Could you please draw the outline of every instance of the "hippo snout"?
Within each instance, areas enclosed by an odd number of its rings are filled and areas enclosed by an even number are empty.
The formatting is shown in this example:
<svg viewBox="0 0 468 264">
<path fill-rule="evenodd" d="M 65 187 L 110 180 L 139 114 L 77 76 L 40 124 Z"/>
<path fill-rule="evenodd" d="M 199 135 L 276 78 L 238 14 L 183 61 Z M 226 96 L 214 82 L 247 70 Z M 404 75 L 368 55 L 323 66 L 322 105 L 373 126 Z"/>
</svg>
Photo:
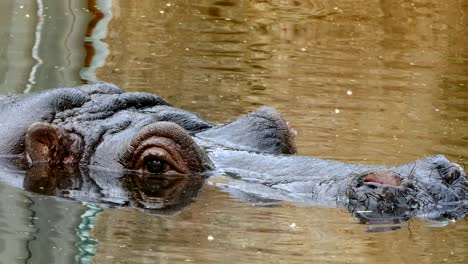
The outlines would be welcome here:
<svg viewBox="0 0 468 264">
<path fill-rule="evenodd" d="M 347 192 L 350 210 L 353 211 L 360 211 L 389 212 L 393 211 L 397 208 L 406 208 L 410 209 L 417 206 L 417 202 L 414 193 L 415 186 L 406 179 L 394 173 L 380 172 L 374 172 L 361 175 L 357 175 Z"/>
<path fill-rule="evenodd" d="M 404 165 L 398 168 L 374 172 L 370 172 L 355 176 L 353 182 L 347 192 L 350 210 L 355 211 L 377 212 L 380 213 L 391 212 L 398 208 L 407 212 L 415 211 L 422 212 L 435 208 L 444 212 L 453 212 L 445 215 L 451 215 L 457 218 L 465 213 L 459 214 L 459 211 L 465 211 L 468 198 L 468 182 L 466 173 L 461 165 L 449 161 L 445 156 L 438 155 L 436 156 L 428 157 L 411 164 Z"/>
</svg>

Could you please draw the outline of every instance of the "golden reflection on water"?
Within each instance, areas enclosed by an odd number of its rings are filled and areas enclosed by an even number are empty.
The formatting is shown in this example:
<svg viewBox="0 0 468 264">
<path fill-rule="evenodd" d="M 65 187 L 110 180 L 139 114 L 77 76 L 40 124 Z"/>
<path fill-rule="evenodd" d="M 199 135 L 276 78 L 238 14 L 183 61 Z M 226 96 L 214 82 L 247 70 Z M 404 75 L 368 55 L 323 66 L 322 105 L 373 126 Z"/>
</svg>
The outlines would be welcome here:
<svg viewBox="0 0 468 264">
<path fill-rule="evenodd" d="M 456 160 L 468 156 L 468 106 L 468 81 L 467 77 L 468 31 L 466 15 L 467 8 L 463 1 L 391 1 L 273 1 L 138 1 L 118 1 L 114 6 L 110 30 L 106 41 L 110 47 L 110 53 L 105 66 L 98 70 L 98 79 L 114 82 L 129 91 L 147 91 L 159 94 L 177 106 L 195 111 L 210 120 L 227 121 L 263 105 L 275 106 L 299 133 L 297 139 L 301 154 L 359 162 L 394 164 L 410 161 L 422 156 L 441 152 Z"/>
<path fill-rule="evenodd" d="M 111 263 L 115 261 L 133 263 L 175 263 L 184 262 L 207 263 L 308 263 L 441 263 L 464 263 L 467 255 L 466 248 L 468 241 L 468 225 L 461 223 L 451 224 L 443 228 L 433 228 L 419 220 L 413 220 L 403 225 L 402 230 L 384 233 L 365 232 L 369 227 L 357 224 L 357 219 L 352 219 L 346 211 L 331 208 L 299 207 L 286 204 L 276 208 L 255 206 L 230 199 L 210 185 L 201 194 L 199 198 L 189 209 L 174 217 L 157 217 L 145 214 L 129 209 L 108 210 L 101 214 L 96 224 L 94 235 L 98 240 L 97 254 L 94 260 L 97 263 Z"/>
<path fill-rule="evenodd" d="M 268 1 L 115 1 L 106 42 L 111 50 L 105 65 L 97 71 L 98 79 L 114 82 L 128 91 L 144 91 L 157 93 L 179 107 L 195 111 L 210 120 L 225 122 L 263 105 L 276 107 L 299 133 L 297 140 L 301 154 L 366 163 L 395 164 L 413 160 L 425 155 L 442 153 L 463 163 L 468 155 L 468 18 L 468 3 L 464 1 Z M 283 203 L 281 207 L 256 207 L 235 200 L 209 185 L 191 207 L 175 217 L 154 217 L 131 210 L 107 210 L 100 216 L 94 235 L 99 240 L 95 263 L 119 261 L 141 263 L 193 261 L 199 263 L 230 263 L 247 262 L 283 263 L 324 262 L 379 263 L 463 263 L 468 257 L 466 220 L 440 228 L 429 227 L 429 223 L 414 219 L 403 225 L 401 230 L 380 234 L 369 232 L 369 227 L 361 225 L 344 210 L 312 207 L 299 207 Z"/>
</svg>

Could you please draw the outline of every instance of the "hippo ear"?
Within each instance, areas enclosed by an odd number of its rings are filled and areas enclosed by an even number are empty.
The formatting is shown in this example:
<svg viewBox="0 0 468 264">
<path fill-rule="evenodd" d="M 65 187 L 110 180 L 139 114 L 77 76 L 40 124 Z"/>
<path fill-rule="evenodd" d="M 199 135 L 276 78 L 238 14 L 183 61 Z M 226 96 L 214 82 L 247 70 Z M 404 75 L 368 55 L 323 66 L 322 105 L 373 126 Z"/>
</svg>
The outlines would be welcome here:
<svg viewBox="0 0 468 264">
<path fill-rule="evenodd" d="M 48 163 L 48 165 L 71 164 L 76 164 L 80 162 L 82 151 L 82 139 L 76 134 L 66 132 L 62 129 L 45 122 L 36 122 L 31 125 L 26 132 L 25 141 L 25 153 L 26 157 L 32 164 L 39 163 Z"/>
<path fill-rule="evenodd" d="M 296 154 L 296 148 L 294 140 L 295 135 L 295 131 L 291 129 L 277 111 L 273 108 L 263 107 L 234 121 L 226 125 L 196 134 L 197 137 L 207 140 L 220 145 L 239 150 L 242 150 L 274 154 Z"/>
<path fill-rule="evenodd" d="M 36 122 L 31 125 L 27 130 L 25 139 L 26 151 L 25 153 L 32 163 L 36 163 L 49 162 L 55 158 L 59 145 L 59 133 L 57 128 L 48 123 L 44 123 Z"/>
</svg>

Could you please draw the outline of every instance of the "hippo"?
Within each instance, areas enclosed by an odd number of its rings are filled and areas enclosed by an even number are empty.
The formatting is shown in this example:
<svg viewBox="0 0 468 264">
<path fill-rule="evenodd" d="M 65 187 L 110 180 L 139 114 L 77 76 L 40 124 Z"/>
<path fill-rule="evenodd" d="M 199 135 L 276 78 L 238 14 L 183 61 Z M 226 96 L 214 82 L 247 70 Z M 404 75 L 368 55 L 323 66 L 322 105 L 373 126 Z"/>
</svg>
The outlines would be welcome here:
<svg viewBox="0 0 468 264">
<path fill-rule="evenodd" d="M 345 208 L 363 219 L 407 219 L 412 216 L 435 220 L 465 218 L 468 206 L 468 179 L 461 165 L 450 162 L 443 154 L 425 157 L 410 163 L 394 167 L 354 164 L 296 155 L 295 132 L 274 108 L 264 107 L 226 124 L 215 124 L 194 113 L 177 108 L 159 96 L 147 93 L 126 92 L 111 83 L 94 83 L 71 88 L 61 88 L 23 95 L 5 95 L 0 98 L 0 157 L 1 181 L 33 192 L 84 201 L 100 202 L 114 206 L 131 206 L 173 214 L 187 206 L 203 186 L 207 177 L 219 177 L 223 179 L 212 183 L 239 199 L 267 204 L 272 201 L 288 201 Z"/>
</svg>

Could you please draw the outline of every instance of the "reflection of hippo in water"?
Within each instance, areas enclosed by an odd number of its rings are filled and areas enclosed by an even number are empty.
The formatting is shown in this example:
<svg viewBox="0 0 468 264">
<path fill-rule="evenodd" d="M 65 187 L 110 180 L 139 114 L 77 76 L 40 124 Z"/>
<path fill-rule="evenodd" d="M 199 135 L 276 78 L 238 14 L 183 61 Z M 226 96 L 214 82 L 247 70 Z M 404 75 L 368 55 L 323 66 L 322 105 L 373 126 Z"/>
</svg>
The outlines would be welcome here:
<svg viewBox="0 0 468 264">
<path fill-rule="evenodd" d="M 143 180 L 133 184 L 141 190 L 154 177 L 178 177 L 203 173 L 224 175 L 226 180 L 215 183 L 240 198 L 302 201 L 318 204 L 345 206 L 354 211 L 370 211 L 386 214 L 406 214 L 412 211 L 420 213 L 430 218 L 444 217 L 453 218 L 462 218 L 466 212 L 468 181 L 462 168 L 440 155 L 423 158 L 412 163 L 396 167 L 387 167 L 350 164 L 307 157 L 288 155 L 295 154 L 294 134 L 277 112 L 270 108 L 262 108 L 226 125 L 217 125 L 204 120 L 193 113 L 172 107 L 169 103 L 157 96 L 144 93 L 125 93 L 114 85 L 102 83 L 67 89 L 57 89 L 35 94 L 16 96 L 5 96 L 0 99 L 0 152 L 6 155 L 22 155 L 32 168 L 25 179 L 23 187 L 34 190 L 34 169 L 38 166 L 47 167 L 46 171 L 61 169 L 72 171 L 80 165 L 88 165 L 95 170 L 110 169 L 119 181 L 125 181 L 132 175 Z M 40 173 L 41 169 L 36 169 L 37 175 L 48 177 L 57 173 Z M 64 188 L 76 188 L 73 184 L 65 184 Z M 139 203 L 145 207 L 153 207 L 143 202 Z M 106 181 L 98 185 L 105 189 Z M 108 196 L 112 196 L 112 188 L 108 189 Z M 128 191 L 132 195 L 138 192 Z"/>
</svg>

